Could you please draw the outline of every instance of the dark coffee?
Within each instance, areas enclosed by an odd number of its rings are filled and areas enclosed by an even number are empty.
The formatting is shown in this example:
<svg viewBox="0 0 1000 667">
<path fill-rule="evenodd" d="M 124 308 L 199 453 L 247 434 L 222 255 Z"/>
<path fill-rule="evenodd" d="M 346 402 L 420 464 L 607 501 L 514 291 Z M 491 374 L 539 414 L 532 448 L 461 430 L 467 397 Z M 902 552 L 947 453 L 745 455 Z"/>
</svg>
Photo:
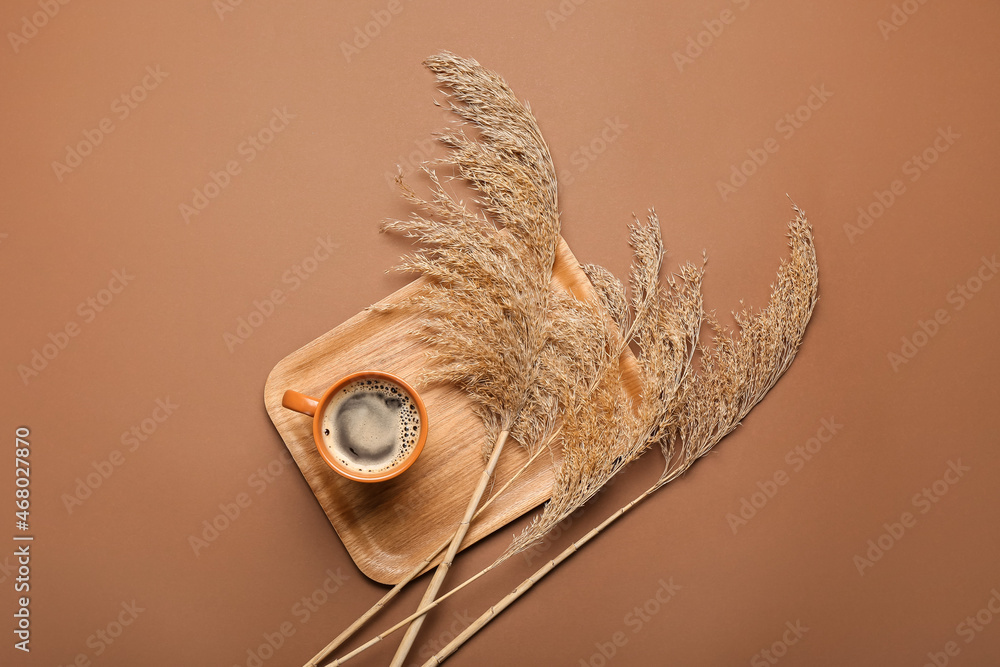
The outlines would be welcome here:
<svg viewBox="0 0 1000 667">
<path fill-rule="evenodd" d="M 375 473 L 387 471 L 405 460 L 418 441 L 421 427 L 419 414 L 415 401 L 402 386 L 383 378 L 362 378 L 346 384 L 330 400 L 323 414 L 322 429 L 324 443 L 333 457 L 349 469 L 362 473 Z"/>
</svg>

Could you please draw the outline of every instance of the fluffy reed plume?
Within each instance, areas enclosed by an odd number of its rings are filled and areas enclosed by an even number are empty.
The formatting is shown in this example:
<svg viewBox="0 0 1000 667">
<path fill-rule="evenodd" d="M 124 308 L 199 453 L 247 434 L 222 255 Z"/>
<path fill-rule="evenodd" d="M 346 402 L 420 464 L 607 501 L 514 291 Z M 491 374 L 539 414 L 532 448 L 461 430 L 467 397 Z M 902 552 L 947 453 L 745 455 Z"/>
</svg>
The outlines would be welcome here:
<svg viewBox="0 0 1000 667">
<path fill-rule="evenodd" d="M 656 483 L 635 499 L 617 511 L 526 580 L 484 614 L 423 666 L 430 667 L 441 663 L 466 641 L 556 567 L 633 507 L 682 474 L 697 460 L 734 429 L 774 385 L 791 363 L 800 345 L 817 299 L 818 272 L 811 230 L 803 212 L 794 206 L 796 217 L 789 225 L 790 257 L 781 263 L 768 305 L 758 312 L 745 311 L 735 315 L 741 333 L 737 339 L 716 321 L 710 320 L 715 332 L 711 346 L 699 344 L 701 355 L 700 369 L 684 378 L 679 393 L 679 411 L 668 427 L 660 443 L 665 462 L 664 470 Z"/>
<path fill-rule="evenodd" d="M 434 169 L 424 168 L 431 181 L 431 197 L 425 200 L 403 183 L 403 194 L 410 203 L 426 214 L 387 223 L 384 228 L 418 239 L 428 246 L 402 261 L 400 270 L 422 273 L 433 282 L 408 305 L 418 307 L 427 315 L 423 338 L 432 345 L 432 369 L 424 380 L 450 382 L 463 388 L 473 400 L 478 412 L 500 432 L 509 431 L 517 424 L 526 431 L 543 432 L 553 405 L 539 394 L 539 356 L 553 335 L 548 316 L 549 285 L 559 232 L 556 178 L 549 151 L 528 108 L 518 101 L 502 78 L 473 61 L 442 52 L 424 62 L 450 96 L 449 108 L 465 122 L 442 133 L 439 140 L 451 149 L 446 161 L 456 167 L 457 175 L 478 192 L 482 213 L 475 213 L 446 190 Z M 471 124 L 478 130 L 478 137 L 470 137 L 464 126 Z M 492 442 L 485 447 L 487 456 L 492 452 Z"/>
<path fill-rule="evenodd" d="M 701 347 L 700 371 L 681 387 L 681 397 L 683 408 L 664 445 L 668 465 L 661 479 L 661 485 L 681 474 L 724 437 L 729 434 L 774 385 L 791 364 L 800 345 L 817 299 L 818 271 L 810 226 L 803 212 L 795 206 L 796 217 L 789 225 L 790 257 L 781 263 L 768 305 L 757 312 L 746 310 L 734 314 L 741 335 L 736 339 L 712 317 L 708 319 L 715 332 L 712 345 Z"/>
<path fill-rule="evenodd" d="M 605 327 L 591 332 L 593 351 L 580 356 L 581 366 L 575 376 L 583 381 L 563 385 L 562 463 L 558 469 L 552 494 L 543 511 L 516 537 L 499 562 L 527 549 L 593 497 L 618 472 L 656 442 L 672 427 L 679 387 L 689 371 L 702 320 L 701 289 L 702 270 L 688 264 L 664 286 L 659 281 L 664 252 L 657 216 L 652 211 L 645 223 L 635 222 L 630 229 L 634 257 L 630 274 L 631 302 L 626 297 L 624 287 L 614 276 L 599 266 L 585 267 L 603 306 L 617 327 Z M 621 378 L 620 357 L 626 346 L 633 341 L 638 345 L 637 370 L 640 394 L 638 401 L 633 400 Z M 603 316 L 595 310 L 589 319 L 600 321 Z"/>
<path fill-rule="evenodd" d="M 425 316 L 421 337 L 431 345 L 432 370 L 423 381 L 452 383 L 466 391 L 494 439 L 489 439 L 484 449 L 488 462 L 448 550 L 431 581 L 424 600 L 432 601 L 449 569 L 511 432 L 528 446 L 544 441 L 553 429 L 557 404 L 547 388 L 555 380 L 549 376 L 557 357 L 546 351 L 560 334 L 551 317 L 550 284 L 559 232 L 556 175 L 549 152 L 530 110 L 518 100 L 502 78 L 474 61 L 443 52 L 424 62 L 450 97 L 449 107 L 463 122 L 439 135 L 450 151 L 447 159 L 461 179 L 477 192 L 479 211 L 473 211 L 450 193 L 432 167 L 423 167 L 430 181 L 430 196 L 425 199 L 403 184 L 404 197 L 419 210 L 408 219 L 391 221 L 384 227 L 418 239 L 426 246 L 403 261 L 400 269 L 421 273 L 430 280 L 427 287 L 405 305 L 418 308 Z M 401 664 L 422 622 L 412 623 L 392 664 Z"/>
<path fill-rule="evenodd" d="M 565 339 L 563 321 L 574 316 L 573 306 L 562 296 L 553 297 L 550 285 L 559 232 L 556 175 L 548 149 L 528 107 L 519 101 L 501 77 L 472 61 L 444 52 L 425 61 L 450 99 L 449 108 L 462 120 L 438 136 L 449 149 L 448 157 L 423 166 L 431 187 L 426 199 L 398 178 L 403 195 L 417 210 L 409 219 L 389 221 L 383 227 L 423 242 L 424 248 L 405 258 L 398 269 L 422 274 L 428 281 L 423 289 L 398 307 L 415 309 L 424 315 L 418 335 L 430 345 L 430 369 L 422 383 L 446 382 L 462 388 L 486 426 L 485 469 L 447 551 L 430 584 L 425 600 L 433 600 L 459 548 L 509 435 L 527 447 L 533 461 L 553 438 L 558 402 L 552 388 L 564 380 L 567 363 L 560 353 L 572 344 Z M 434 167 L 448 163 L 458 178 L 478 193 L 474 211 L 447 189 Z M 311 661 L 316 664 L 344 641 L 421 570 L 417 569 Z M 399 664 L 414 641 L 420 622 L 412 624 L 393 664 Z"/>
</svg>

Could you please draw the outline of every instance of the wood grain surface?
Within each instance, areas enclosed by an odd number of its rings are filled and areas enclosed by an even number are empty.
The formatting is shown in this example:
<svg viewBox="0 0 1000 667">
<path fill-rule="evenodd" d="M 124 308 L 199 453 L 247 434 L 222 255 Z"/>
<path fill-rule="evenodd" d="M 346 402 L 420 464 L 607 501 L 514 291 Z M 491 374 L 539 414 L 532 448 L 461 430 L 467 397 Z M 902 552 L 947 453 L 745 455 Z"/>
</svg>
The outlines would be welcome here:
<svg viewBox="0 0 1000 667">
<path fill-rule="evenodd" d="M 348 552 L 364 574 L 381 583 L 395 583 L 453 534 L 484 467 L 482 452 L 484 428 L 464 393 L 452 385 L 421 386 L 420 380 L 427 363 L 428 346 L 411 333 L 419 324 L 420 313 L 400 310 L 378 313 L 365 310 L 281 360 L 269 374 L 264 391 L 265 406 L 274 424 Z M 342 376 L 361 370 L 380 370 L 396 374 L 417 387 L 428 410 L 429 432 L 423 452 L 415 464 L 403 474 L 386 482 L 367 484 L 346 479 L 330 469 L 318 453 L 312 433 L 312 418 L 281 407 L 281 396 L 287 388 L 317 397 Z M 472 524 L 463 549 L 549 499 L 558 452 L 554 450 L 552 457 L 540 456 Z M 553 285 L 586 300 L 594 296 L 591 284 L 564 240 L 560 240 L 553 272 Z M 498 464 L 493 488 L 499 489 L 523 467 L 529 456 L 522 447 L 508 445 Z M 382 300 L 380 304 L 397 303 L 422 288 L 426 281 L 420 278 Z M 631 390 L 636 391 L 635 358 L 627 350 L 621 363 Z"/>
</svg>

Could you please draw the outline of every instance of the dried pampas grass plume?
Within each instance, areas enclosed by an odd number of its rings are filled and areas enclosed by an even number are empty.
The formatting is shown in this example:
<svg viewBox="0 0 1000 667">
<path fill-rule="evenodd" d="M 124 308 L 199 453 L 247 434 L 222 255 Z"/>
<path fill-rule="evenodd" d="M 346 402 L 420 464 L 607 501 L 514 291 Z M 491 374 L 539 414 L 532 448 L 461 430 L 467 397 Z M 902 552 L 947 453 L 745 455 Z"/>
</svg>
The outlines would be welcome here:
<svg viewBox="0 0 1000 667">
<path fill-rule="evenodd" d="M 484 452 L 486 466 L 447 551 L 430 584 L 425 600 L 433 600 L 464 538 L 509 435 L 527 447 L 532 461 L 552 439 L 559 402 L 550 389 L 559 383 L 564 365 L 557 351 L 567 347 L 558 324 L 567 304 L 549 290 L 559 235 L 556 174 L 549 151 L 529 107 L 519 101 L 502 78 L 473 60 L 443 52 L 424 61 L 449 99 L 447 105 L 461 120 L 438 137 L 449 150 L 448 157 L 423 165 L 422 172 L 429 180 L 429 196 L 422 196 L 400 178 L 396 178 L 405 199 L 417 209 L 409 218 L 385 222 L 382 228 L 420 241 L 424 247 L 404 259 L 397 269 L 422 274 L 428 281 L 413 297 L 389 307 L 413 309 L 423 314 L 422 327 L 415 333 L 430 346 L 430 369 L 421 383 L 451 383 L 463 389 L 487 428 Z M 417 574 L 416 570 L 311 661 L 316 664 L 335 649 Z M 474 210 L 450 192 L 435 168 L 444 165 L 477 194 Z M 392 664 L 399 664 L 413 642 L 420 623 L 413 622 Z"/>
<path fill-rule="evenodd" d="M 431 197 L 425 200 L 399 179 L 405 198 L 423 213 L 386 223 L 383 228 L 415 238 L 428 246 L 403 260 L 398 269 L 422 274 L 432 282 L 408 304 L 427 314 L 422 338 L 432 346 L 432 369 L 425 378 L 425 382 L 448 382 L 464 388 L 484 418 L 495 421 L 500 431 L 510 431 L 519 419 L 546 419 L 550 406 L 546 404 L 533 412 L 528 405 L 539 399 L 533 392 L 539 378 L 537 359 L 554 334 L 548 318 L 551 276 L 559 235 L 556 176 L 551 157 L 530 110 L 517 99 L 502 78 L 471 60 L 444 53 L 429 58 L 425 63 L 451 98 L 449 108 L 466 122 L 441 133 L 440 140 L 451 149 L 446 161 L 456 167 L 457 175 L 477 191 L 482 212 L 473 212 L 448 192 L 431 166 L 422 168 L 431 181 Z M 479 130 L 476 138 L 466 133 L 468 124 Z"/>
<path fill-rule="evenodd" d="M 604 327 L 588 326 L 594 350 L 581 356 L 583 365 L 576 376 L 584 382 L 565 384 L 563 423 L 560 436 L 563 456 L 550 499 L 543 510 L 511 544 L 498 563 L 529 548 L 598 493 L 611 478 L 670 430 L 681 383 L 687 377 L 702 321 L 701 281 L 702 270 L 688 264 L 664 286 L 659 282 L 664 253 L 658 218 L 652 211 L 646 221 L 632 224 L 630 240 L 634 257 L 630 273 L 631 299 L 626 298 L 624 285 L 602 267 L 592 265 L 585 268 L 610 319 L 595 310 L 586 321 L 604 323 Z M 619 358 L 633 340 L 638 347 L 637 366 L 640 388 L 639 401 L 634 401 L 623 382 Z"/>
<path fill-rule="evenodd" d="M 739 330 L 739 338 L 712 318 L 707 318 L 715 333 L 711 345 L 701 346 L 700 370 L 683 383 L 681 390 L 681 410 L 674 425 L 662 444 L 666 465 L 656 489 L 684 473 L 691 465 L 737 427 L 741 421 L 775 384 L 795 358 L 818 297 L 818 271 L 811 229 L 804 213 L 793 205 L 797 217 L 788 224 L 790 256 L 781 263 L 768 305 L 759 311 L 746 310 L 734 314 Z"/>
<path fill-rule="evenodd" d="M 461 387 L 472 400 L 490 435 L 484 450 L 488 462 L 446 555 L 431 580 L 424 601 L 433 601 L 467 532 L 474 512 L 486 489 L 504 445 L 512 430 L 529 448 L 547 440 L 554 429 L 557 400 L 547 389 L 560 381 L 558 355 L 546 350 L 562 347 L 550 313 L 550 285 L 559 235 L 556 175 L 549 152 L 531 111 L 514 96 L 504 79 L 470 59 L 443 52 L 425 61 L 450 99 L 448 108 L 465 122 L 442 133 L 439 139 L 450 149 L 447 161 L 478 195 L 479 211 L 472 211 L 445 188 L 435 170 L 426 165 L 423 170 L 432 185 L 428 200 L 403 183 L 404 197 L 422 213 L 387 223 L 384 227 L 422 241 L 426 246 L 403 261 L 400 269 L 422 273 L 430 283 L 406 305 L 419 308 L 426 317 L 420 336 L 431 345 L 432 371 L 423 379 L 428 382 L 446 382 Z M 410 626 L 391 665 L 401 665 L 423 621 L 419 619 Z M 478 132 L 474 136 L 466 131 L 470 125 Z"/>
<path fill-rule="evenodd" d="M 818 270 L 811 230 L 805 215 L 797 206 L 793 206 L 796 216 L 789 224 L 789 258 L 781 262 L 768 305 L 759 311 L 744 311 L 735 315 L 740 332 L 738 337 L 710 318 L 715 334 L 710 345 L 699 345 L 701 361 L 699 370 L 685 376 L 678 392 L 678 412 L 668 422 L 660 444 L 665 463 L 664 471 L 654 485 L 614 513 L 523 582 L 486 612 L 422 667 L 430 667 L 442 663 L 471 637 L 561 563 L 636 505 L 684 473 L 692 464 L 732 431 L 773 386 L 794 360 L 817 300 Z"/>
</svg>

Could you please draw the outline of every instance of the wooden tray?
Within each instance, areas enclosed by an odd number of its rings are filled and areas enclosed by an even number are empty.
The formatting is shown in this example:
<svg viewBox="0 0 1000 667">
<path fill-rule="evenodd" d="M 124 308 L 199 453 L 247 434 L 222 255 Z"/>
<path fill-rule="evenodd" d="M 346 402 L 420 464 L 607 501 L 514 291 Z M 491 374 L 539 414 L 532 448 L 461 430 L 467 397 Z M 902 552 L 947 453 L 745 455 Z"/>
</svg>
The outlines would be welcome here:
<svg viewBox="0 0 1000 667">
<path fill-rule="evenodd" d="M 311 418 L 281 407 L 282 392 L 290 388 L 316 397 L 340 377 L 355 371 L 369 369 L 388 371 L 415 385 L 425 368 L 427 346 L 411 335 L 420 315 L 397 312 L 380 314 L 364 311 L 284 358 L 270 371 L 263 397 L 271 419 L 352 558 L 364 574 L 381 583 L 395 584 L 454 533 L 483 469 L 482 444 L 485 428 L 472 411 L 470 400 L 454 386 L 436 386 L 419 389 L 428 410 L 429 436 L 418 462 L 397 478 L 369 485 L 352 481 L 333 473 L 318 453 L 312 436 Z M 558 461 L 558 451 L 552 458 L 542 455 L 472 524 L 463 549 L 547 500 L 553 479 L 553 464 Z M 561 240 L 553 272 L 553 282 L 581 298 L 593 298 L 593 288 L 567 245 Z M 527 453 L 515 442 L 509 441 L 498 463 L 493 488 L 500 489 L 527 460 Z M 425 285 L 421 278 L 387 297 L 381 303 L 397 302 Z M 622 367 L 634 370 L 632 355 Z"/>
</svg>

